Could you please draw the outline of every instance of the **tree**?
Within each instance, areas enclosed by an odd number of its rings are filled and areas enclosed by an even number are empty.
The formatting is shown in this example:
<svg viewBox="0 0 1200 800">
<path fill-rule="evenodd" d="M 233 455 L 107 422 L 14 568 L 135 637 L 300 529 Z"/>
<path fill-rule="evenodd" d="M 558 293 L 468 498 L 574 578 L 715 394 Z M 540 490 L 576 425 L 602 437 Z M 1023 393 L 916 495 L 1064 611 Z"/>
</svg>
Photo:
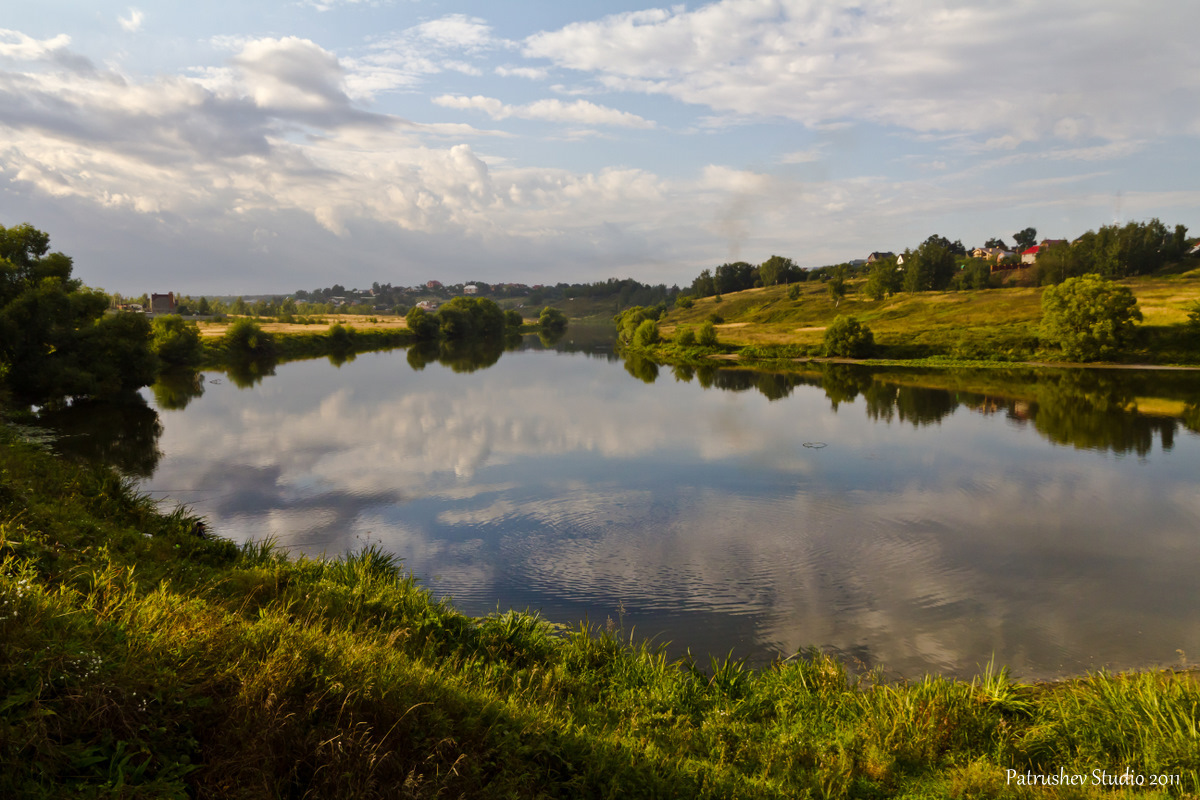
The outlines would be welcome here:
<svg viewBox="0 0 1200 800">
<path fill-rule="evenodd" d="M 861 358 L 870 354 L 874 347 L 873 334 L 868 327 L 860 323 L 853 317 L 839 315 L 827 329 L 824 338 L 826 355 L 840 357 Z"/>
<path fill-rule="evenodd" d="M 960 274 L 963 288 L 976 290 L 989 288 L 991 275 L 990 265 L 984 259 L 972 259 Z"/>
<path fill-rule="evenodd" d="M 699 346 L 706 347 L 714 347 L 718 346 L 718 340 L 714 325 L 711 321 L 707 321 L 701 325 L 695 341 Z"/>
<path fill-rule="evenodd" d="M 1095 275 L 1089 274 L 1068 279 L 1059 285 L 1047 288 L 1042 295 L 1043 317 L 1039 332 L 1040 338 L 1048 344 L 1061 348 L 1065 357 L 1073 360 L 1090 361 L 1110 355 L 1128 340 L 1134 329 L 1134 322 L 1143 319 L 1132 290 Z"/>
<path fill-rule="evenodd" d="M 233 322 L 226 331 L 223 338 L 227 353 L 235 358 L 246 359 L 272 358 L 274 354 L 274 338 L 268 333 L 264 332 L 258 324 L 248 319 L 240 319 Z"/>
<path fill-rule="evenodd" d="M 203 349 L 200 333 L 196 324 L 187 322 L 179 314 L 159 315 L 152 322 L 153 349 L 158 358 L 165 364 L 171 366 L 198 366 L 203 357 Z"/>
<path fill-rule="evenodd" d="M 128 393 L 152 382 L 159 365 L 150 347 L 150 324 L 142 314 L 106 314 L 110 299 L 102 292 L 90 289 L 72 277 L 73 259 L 61 253 L 49 253 L 49 235 L 25 223 L 11 228 L 0 227 L 0 379 L 23 401 L 41 404 L 56 404 L 68 398 L 102 397 Z"/>
<path fill-rule="evenodd" d="M 781 283 L 788 283 L 794 280 L 797 271 L 792 259 L 773 255 L 759 266 L 759 278 L 764 286 L 769 286 Z"/>
<path fill-rule="evenodd" d="M 952 242 L 936 234 L 927 238 L 913 255 L 916 261 L 910 266 L 906 257 L 905 287 L 909 292 L 932 290 L 941 291 L 949 286 L 957 270 L 956 255 L 960 256 L 965 255 L 965 249 L 960 242 Z"/>
<path fill-rule="evenodd" d="M 1016 249 L 1020 252 L 1036 245 L 1037 229 L 1032 227 L 1028 227 L 1020 231 L 1013 234 Z"/>
<path fill-rule="evenodd" d="M 696 345 L 696 337 L 694 329 L 690 327 L 680 327 L 677 331 L 673 342 L 680 347 L 690 347 Z"/>
<path fill-rule="evenodd" d="M 443 336 L 448 339 L 489 338 L 502 335 L 506 327 L 506 323 L 503 312 L 495 302 L 487 298 L 459 296 L 452 299 L 439 308 L 436 315 Z"/>
<path fill-rule="evenodd" d="M 1000 238 L 990 238 L 985 243 L 984 248 L 998 248 L 1006 250 L 1009 249 L 1006 243 Z"/>
<path fill-rule="evenodd" d="M 406 315 L 406 326 L 417 340 L 425 340 L 436 339 L 439 331 L 438 322 L 422 308 L 414 306 Z"/>
<path fill-rule="evenodd" d="M 1078 276 L 1084 272 L 1083 254 L 1080 248 L 1074 247 L 1066 243 L 1056 243 L 1039 249 L 1036 265 L 1038 283 L 1043 285 L 1052 284 L 1060 284 L 1069 278 Z"/>
<path fill-rule="evenodd" d="M 893 294 L 900 289 L 902 274 L 898 271 L 895 257 L 885 257 L 877 260 L 871 264 L 865 289 L 866 293 L 873 299 L 877 301 Z"/>
<path fill-rule="evenodd" d="M 834 270 L 831 278 L 828 284 L 828 292 L 830 297 L 834 302 L 836 307 L 840 305 L 840 301 L 844 298 L 847 292 L 846 275 L 846 265 L 838 265 Z"/>
<path fill-rule="evenodd" d="M 518 329 L 524 325 L 524 319 L 520 312 L 514 309 L 509 309 L 505 311 L 505 317 L 506 327 L 513 329 Z"/>
<path fill-rule="evenodd" d="M 541 328 L 548 331 L 562 331 L 566 329 L 568 324 L 567 317 L 558 309 L 553 307 L 547 306 L 540 312 L 538 323 Z"/>
</svg>

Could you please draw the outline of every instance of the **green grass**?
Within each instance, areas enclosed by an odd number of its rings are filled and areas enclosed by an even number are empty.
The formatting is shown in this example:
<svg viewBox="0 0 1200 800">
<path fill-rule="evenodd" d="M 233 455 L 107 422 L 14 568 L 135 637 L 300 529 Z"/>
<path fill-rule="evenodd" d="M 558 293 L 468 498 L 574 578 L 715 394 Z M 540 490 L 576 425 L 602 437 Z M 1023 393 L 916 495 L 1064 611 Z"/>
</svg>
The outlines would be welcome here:
<svg viewBox="0 0 1200 800">
<path fill-rule="evenodd" d="M 801 284 L 800 298 L 789 301 L 785 285 L 725 294 L 719 302 L 711 298 L 698 299 L 690 309 L 673 309 L 660 324 L 664 338 L 670 339 L 678 325 L 698 325 L 715 313 L 724 320 L 716 326 L 721 343 L 731 348 L 749 348 L 744 357 L 796 357 L 784 354 L 805 350 L 809 356 L 820 351 L 826 327 L 839 315 L 855 316 L 873 330 L 879 358 L 891 360 L 917 360 L 935 357 L 979 361 L 1061 360 L 1039 346 L 1037 331 L 1041 318 L 1041 288 L 1017 287 L 971 291 L 901 293 L 876 302 L 862 293 L 863 281 L 850 281 L 851 293 L 835 307 L 824 283 Z M 1160 274 L 1121 281 L 1132 289 L 1145 316 L 1135 340 L 1119 360 L 1128 363 L 1200 364 L 1200 340 L 1186 326 L 1188 306 L 1200 299 L 1200 269 L 1171 268 Z"/>
<path fill-rule="evenodd" d="M 197 537 L 186 510 L 165 514 L 108 471 L 66 461 L 0 427 L 0 762 L 0 797 L 750 797 L 1114 797 L 1101 789 L 1028 791 L 1007 782 L 1005 769 L 1180 775 L 1174 797 L 1200 793 L 1200 683 L 1192 673 L 1100 674 L 1058 684 L 1025 685 L 990 667 L 972 683 L 933 676 L 906 682 L 886 681 L 878 672 L 855 677 L 836 661 L 813 651 L 753 671 L 734 659 L 668 660 L 662 652 L 609 631 L 552 625 L 533 614 L 506 612 L 480 619 L 464 617 L 407 577 L 395 556 L 371 548 L 335 559 L 290 558 L 266 542 L 243 546 Z M 1144 788 L 1123 796 L 1155 797 Z"/>
</svg>

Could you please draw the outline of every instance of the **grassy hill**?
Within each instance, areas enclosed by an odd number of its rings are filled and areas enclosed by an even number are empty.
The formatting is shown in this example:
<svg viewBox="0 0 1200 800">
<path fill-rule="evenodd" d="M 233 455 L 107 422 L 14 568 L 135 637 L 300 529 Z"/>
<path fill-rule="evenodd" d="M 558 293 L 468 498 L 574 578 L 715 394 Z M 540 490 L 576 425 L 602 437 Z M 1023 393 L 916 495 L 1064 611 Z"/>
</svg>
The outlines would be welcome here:
<svg viewBox="0 0 1200 800">
<path fill-rule="evenodd" d="M 800 297 L 790 301 L 787 286 L 773 286 L 724 295 L 720 301 L 708 297 L 696 301 L 691 309 L 673 309 L 661 323 L 662 335 L 670 337 L 678 325 L 697 325 L 716 315 L 722 319 L 716 327 L 723 345 L 765 347 L 785 345 L 816 348 L 821 345 L 826 327 L 839 315 L 854 316 L 870 327 L 883 354 L 889 358 L 919 358 L 934 356 L 1008 360 L 1024 360 L 1038 356 L 1037 328 L 1041 318 L 1041 288 L 1020 287 L 967 291 L 901 293 L 876 302 L 863 294 L 864 280 L 849 281 L 849 294 L 836 306 L 829 296 L 826 283 L 800 283 Z M 1134 292 L 1144 316 L 1134 348 L 1127 359 L 1157 363 L 1195 363 L 1200 360 L 1200 349 L 1186 338 L 1187 307 L 1200 300 L 1200 268 L 1120 281 Z"/>
</svg>

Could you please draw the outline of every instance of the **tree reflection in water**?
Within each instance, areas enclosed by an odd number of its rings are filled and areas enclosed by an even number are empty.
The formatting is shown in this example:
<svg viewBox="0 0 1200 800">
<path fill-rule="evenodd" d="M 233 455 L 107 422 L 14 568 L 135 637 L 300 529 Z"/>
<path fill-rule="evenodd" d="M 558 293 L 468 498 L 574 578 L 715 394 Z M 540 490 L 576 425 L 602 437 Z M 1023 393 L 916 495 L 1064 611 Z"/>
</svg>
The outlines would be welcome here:
<svg viewBox="0 0 1200 800">
<path fill-rule="evenodd" d="M 132 395 L 120 401 L 79 401 L 65 407 L 43 410 L 37 417 L 37 424 L 52 431 L 56 437 L 54 449 L 64 454 L 110 465 L 127 477 L 148 478 L 153 474 L 162 455 L 158 445 L 163 429 L 157 412 L 139 395 Z"/>
</svg>

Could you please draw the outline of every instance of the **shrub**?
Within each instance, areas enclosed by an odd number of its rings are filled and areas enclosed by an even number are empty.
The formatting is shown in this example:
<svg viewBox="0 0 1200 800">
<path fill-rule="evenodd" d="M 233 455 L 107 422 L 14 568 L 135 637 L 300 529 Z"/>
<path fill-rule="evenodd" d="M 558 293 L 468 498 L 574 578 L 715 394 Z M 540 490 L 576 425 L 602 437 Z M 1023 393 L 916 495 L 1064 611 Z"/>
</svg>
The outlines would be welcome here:
<svg viewBox="0 0 1200 800">
<path fill-rule="evenodd" d="M 710 321 L 701 325 L 695 342 L 702 347 L 716 347 L 718 343 L 717 335 L 713 323 Z"/>
<path fill-rule="evenodd" d="M 839 315 L 827 329 L 823 340 L 827 356 L 858 358 L 862 358 L 870 354 L 874 346 L 874 337 L 870 329 L 852 317 Z"/>
<path fill-rule="evenodd" d="M 548 306 L 544 308 L 539 316 L 539 326 L 545 330 L 552 331 L 561 331 L 566 329 L 568 322 L 566 316 L 559 309 Z"/>
<path fill-rule="evenodd" d="M 788 300 L 795 301 L 799 299 L 801 292 L 800 284 L 792 284 L 787 291 Z"/>
<path fill-rule="evenodd" d="M 186 322 L 181 316 L 172 314 L 155 317 L 152 323 L 152 346 L 155 353 L 165 364 L 173 366 L 194 366 L 199 364 L 203 357 L 203 349 L 199 330 L 195 323 Z"/>
<path fill-rule="evenodd" d="M 682 328 L 677 331 L 674 340 L 676 345 L 683 347 L 689 347 L 696 344 L 696 338 L 695 331 L 690 328 Z"/>
<path fill-rule="evenodd" d="M 633 346 L 638 347 L 648 347 L 658 343 L 660 339 L 658 326 L 656 322 L 652 320 L 644 320 L 639 324 L 634 333 L 632 339 Z"/>
<path fill-rule="evenodd" d="M 438 321 L 423 309 L 419 307 L 414 307 L 408 311 L 405 317 L 407 327 L 419 341 L 438 337 L 439 328 Z"/>
<path fill-rule="evenodd" d="M 519 328 L 524 324 L 524 320 L 520 312 L 514 309 L 505 310 L 505 319 L 507 327 L 514 328 Z"/>
<path fill-rule="evenodd" d="M 340 323 L 336 323 L 329 328 L 328 333 L 331 347 L 335 350 L 340 351 L 344 351 L 351 348 L 356 330 L 351 326 L 344 326 Z"/>
<path fill-rule="evenodd" d="M 1066 279 L 1061 285 L 1046 288 L 1042 296 L 1043 317 L 1038 334 L 1045 343 L 1061 348 L 1064 356 L 1072 360 L 1089 361 L 1108 356 L 1128 340 L 1134 328 L 1134 322 L 1143 319 L 1135 297 L 1130 289 L 1093 274 Z"/>
<path fill-rule="evenodd" d="M 675 303 L 676 307 L 684 310 L 692 308 L 694 304 L 694 301 L 692 297 L 686 295 L 677 296 Z"/>
<path fill-rule="evenodd" d="M 224 340 L 228 354 L 237 356 L 260 357 L 268 357 L 274 354 L 274 340 L 272 336 L 261 329 L 259 325 L 249 319 L 241 318 L 232 323 L 224 335 Z"/>
</svg>

